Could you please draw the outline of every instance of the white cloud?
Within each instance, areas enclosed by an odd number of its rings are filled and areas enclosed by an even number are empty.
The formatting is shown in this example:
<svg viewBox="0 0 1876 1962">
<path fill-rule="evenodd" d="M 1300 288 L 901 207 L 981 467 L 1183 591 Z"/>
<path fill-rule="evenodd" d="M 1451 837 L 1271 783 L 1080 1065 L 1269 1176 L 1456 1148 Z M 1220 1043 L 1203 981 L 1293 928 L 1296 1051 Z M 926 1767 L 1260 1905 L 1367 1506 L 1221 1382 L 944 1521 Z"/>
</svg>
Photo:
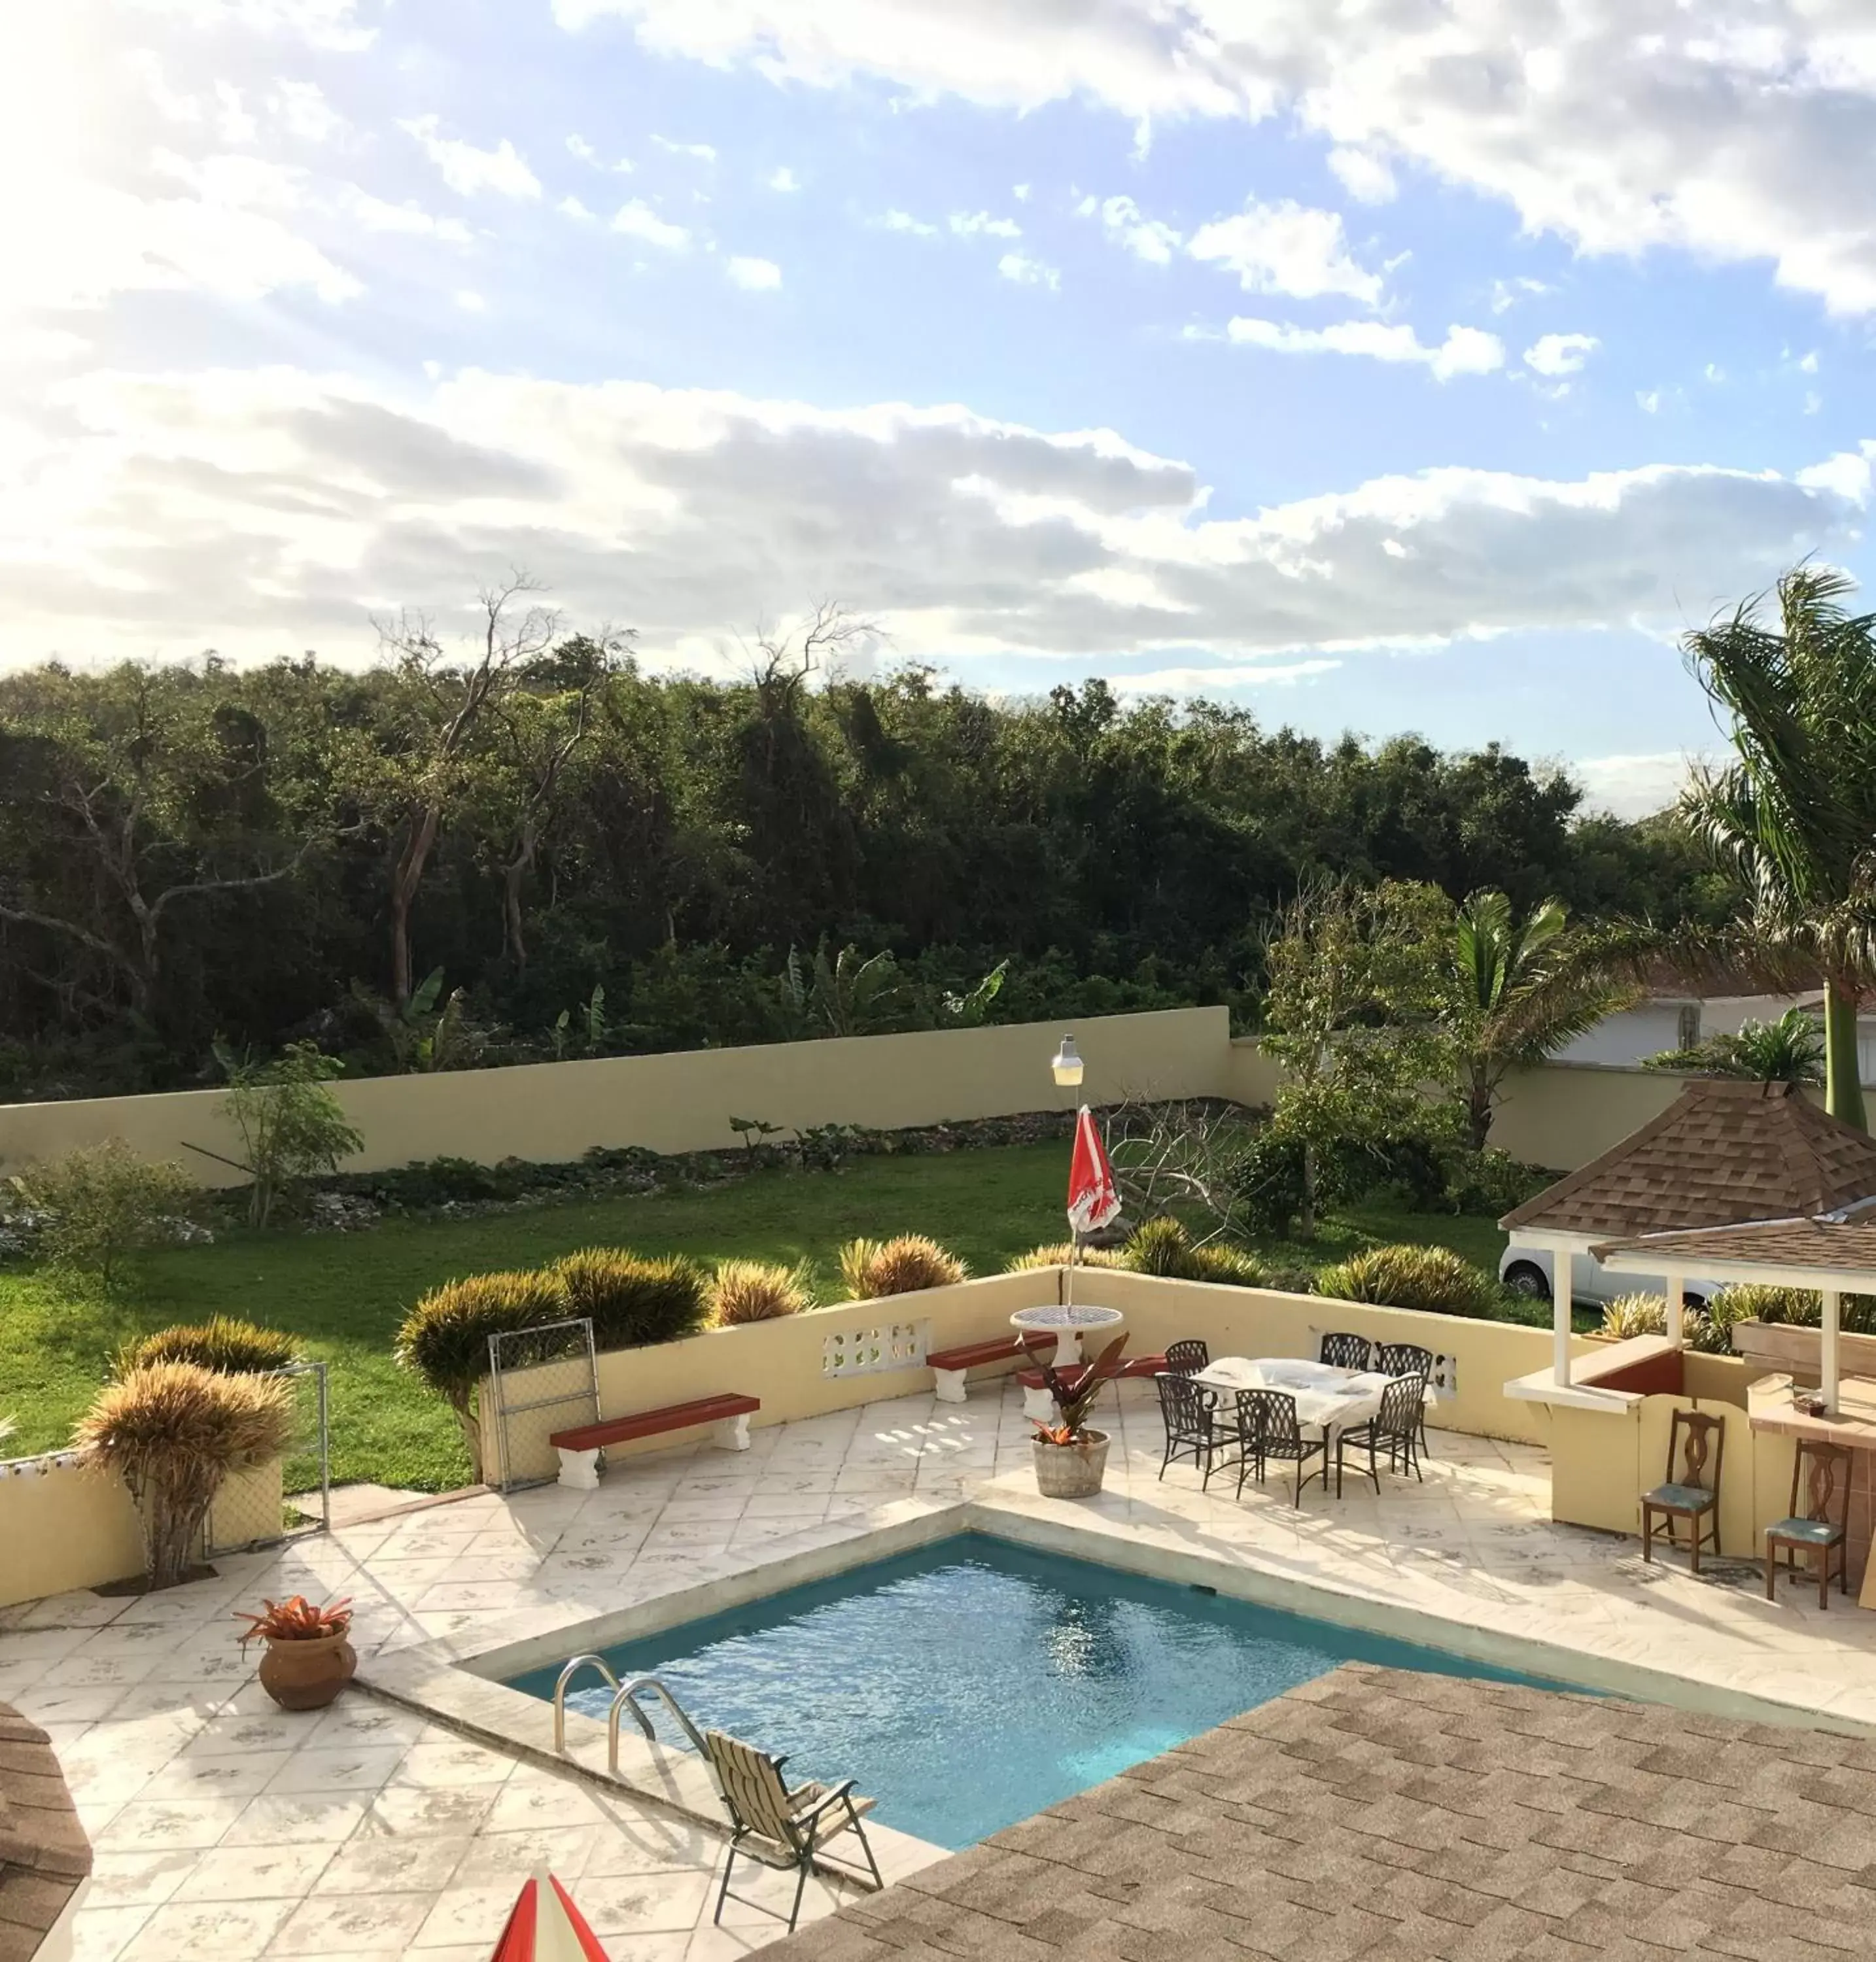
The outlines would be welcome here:
<svg viewBox="0 0 1876 1962">
<path fill-rule="evenodd" d="M 967 237 L 981 235 L 1004 238 L 1016 238 L 1021 235 L 1021 226 L 1014 220 L 1002 217 L 994 217 L 984 210 L 972 213 L 958 212 L 951 213 L 948 221 L 950 230 L 956 235 Z"/>
<path fill-rule="evenodd" d="M 1663 391 L 1657 388 L 1651 390 L 1636 391 L 1635 401 L 1644 413 L 1651 416 L 1659 414 L 1663 403 Z"/>
<path fill-rule="evenodd" d="M 257 33 L 279 34 L 300 39 L 310 45 L 336 52 L 357 52 L 371 46 L 378 30 L 359 21 L 360 0 L 138 0 L 139 11 L 201 28 L 233 25 Z"/>
<path fill-rule="evenodd" d="M 1571 375 L 1581 371 L 1589 357 L 1601 344 L 1596 337 L 1580 333 L 1563 334 L 1545 334 L 1524 351 L 1523 363 L 1532 372 L 1550 378 Z"/>
<path fill-rule="evenodd" d="M 400 126 L 418 142 L 450 188 L 467 197 L 485 190 L 513 198 L 534 199 L 541 195 L 541 184 L 507 137 L 492 150 L 481 149 L 465 141 L 439 136 L 439 118 L 433 114 L 401 122 Z"/>
<path fill-rule="evenodd" d="M 1146 262 L 1159 265 L 1168 264 L 1183 241 L 1180 232 L 1168 224 L 1145 217 L 1133 198 L 1120 194 L 1098 202 L 1091 196 L 1084 199 L 1077 210 L 1082 215 L 1098 214 L 1109 238 Z"/>
<path fill-rule="evenodd" d="M 1876 191 L 1866 161 L 1876 139 L 1876 51 L 1868 0 L 1628 0 L 1621 6 L 1535 7 L 1500 0 L 1440 6 L 1328 7 L 1321 0 L 1127 0 L 1037 8 L 995 0 L 554 0 L 557 18 L 570 29 L 606 14 L 625 17 L 647 47 L 722 66 L 746 62 L 777 81 L 834 87 L 858 76 L 880 78 L 919 97 L 947 94 L 1018 111 L 1075 97 L 1099 102 L 1139 127 L 1182 118 L 1294 119 L 1332 144 L 1381 163 L 1398 159 L 1510 205 L 1528 232 L 1555 234 L 1585 254 L 1629 256 L 1667 248 L 1721 261 L 1764 260 L 1781 284 L 1817 296 L 1836 313 L 1876 312 Z"/>
<path fill-rule="evenodd" d="M 459 219 L 439 217 L 411 202 L 395 204 L 352 185 L 342 195 L 343 208 L 347 218 L 372 232 L 433 236 L 453 244 L 468 244 L 471 236 L 468 227 Z"/>
<path fill-rule="evenodd" d="M 922 237 L 938 236 L 939 228 L 936 225 L 922 221 L 903 210 L 893 209 L 888 210 L 877 222 L 883 228 L 911 235 Z"/>
<path fill-rule="evenodd" d="M 569 194 L 559 200 L 556 209 L 564 216 L 578 221 L 590 221 L 595 217 L 594 213 L 578 197 Z"/>
<path fill-rule="evenodd" d="M 673 140 L 654 133 L 650 139 L 654 145 L 670 154 L 682 156 L 701 162 L 714 164 L 718 153 L 714 145 L 705 142 L 687 142 Z"/>
<path fill-rule="evenodd" d="M 1800 359 L 1797 365 L 1802 373 L 1814 375 L 1819 372 L 1820 358 L 1817 351 L 1813 349 Z"/>
<path fill-rule="evenodd" d="M 0 556 L 9 567 L 9 658 L 26 661 L 57 647 L 98 657 L 217 647 L 244 658 L 310 645 L 331 656 L 370 655 L 372 606 L 454 603 L 507 563 L 529 565 L 574 617 L 631 618 L 660 658 L 682 659 L 804 592 L 830 592 L 879 618 L 909 656 L 1031 653 L 1079 661 L 1162 653 L 1181 666 L 1346 659 L 1360 647 L 1433 644 L 1532 628 L 1678 627 L 1764 582 L 1807 550 L 1841 548 L 1862 522 L 1871 492 L 1871 455 L 1832 458 L 1801 478 L 1704 465 L 1655 465 L 1564 481 L 1457 468 L 1388 477 L 1235 516 L 1210 516 L 1206 489 L 1186 464 L 1140 451 L 1109 431 L 1050 433 L 948 407 L 880 404 L 843 411 L 619 380 L 582 385 L 471 371 L 415 390 L 278 368 L 175 375 L 92 372 L 20 398 L 0 475 Z"/>
<path fill-rule="evenodd" d="M 1020 183 L 1012 187 L 1012 195 L 1018 202 L 1027 202 L 1031 196 L 1032 187 L 1027 183 Z"/>
<path fill-rule="evenodd" d="M 215 85 L 218 105 L 217 129 L 220 141 L 237 147 L 252 143 L 258 133 L 258 125 L 254 116 L 244 106 L 240 89 L 224 80 Z"/>
<path fill-rule="evenodd" d="M 1117 694 L 1191 695 L 1213 694 L 1219 691 L 1259 686 L 1290 686 L 1341 669 L 1344 663 L 1338 660 L 1318 658 L 1291 663 L 1174 666 L 1141 673 L 1110 674 L 1106 679 Z"/>
<path fill-rule="evenodd" d="M 1522 276 L 1494 280 L 1490 301 L 1492 313 L 1502 314 L 1523 300 L 1545 296 L 1554 289 L 1545 282 L 1532 277 Z"/>
<path fill-rule="evenodd" d="M 662 219 L 642 200 L 633 200 L 622 206 L 613 216 L 612 229 L 666 251 L 679 251 L 687 247 L 690 235 L 686 228 Z"/>
<path fill-rule="evenodd" d="M 765 258 L 753 257 L 732 257 L 726 262 L 725 272 L 734 283 L 747 289 L 756 291 L 775 289 L 782 285 L 782 270 L 776 263 Z"/>
<path fill-rule="evenodd" d="M 455 304 L 460 310 L 473 314 L 481 314 L 487 312 L 487 302 L 484 296 L 477 292 L 467 289 L 458 290 L 454 296 Z"/>
<path fill-rule="evenodd" d="M 1691 759 L 1683 751 L 1615 755 L 1578 760 L 1571 770 L 1585 790 L 1585 809 L 1631 820 L 1652 814 L 1673 804 L 1688 775 Z"/>
<path fill-rule="evenodd" d="M 1499 337 L 1476 328 L 1453 325 L 1441 344 L 1424 344 L 1409 325 L 1370 321 L 1339 322 L 1315 330 L 1258 318 L 1239 317 L 1230 321 L 1225 333 L 1230 341 L 1283 354 L 1331 353 L 1363 357 L 1386 362 L 1424 364 L 1438 380 L 1494 372 L 1504 366 L 1504 350 Z"/>
<path fill-rule="evenodd" d="M 280 80 L 270 85 L 267 101 L 271 121 L 288 135 L 303 142 L 315 144 L 327 143 L 346 128 L 345 118 L 333 108 L 316 83 L 308 81 Z"/>
<path fill-rule="evenodd" d="M 801 182 L 791 168 L 785 165 L 778 167 L 769 174 L 765 181 L 769 188 L 780 193 L 791 193 L 801 189 Z"/>
<path fill-rule="evenodd" d="M 1018 284 L 1042 286 L 1052 291 L 1059 289 L 1059 270 L 1018 251 L 1012 251 L 1003 254 L 998 261 L 998 270 L 1002 277 Z"/>
<path fill-rule="evenodd" d="M 1382 205 L 1396 198 L 1398 187 L 1394 173 L 1384 158 L 1368 150 L 1339 145 L 1330 151 L 1328 159 L 1330 168 L 1350 195 L 1363 203 Z"/>
<path fill-rule="evenodd" d="M 1194 259 L 1221 265 L 1237 275 L 1245 290 L 1306 298 L 1341 295 L 1371 306 L 1379 304 L 1383 287 L 1380 276 L 1360 267 L 1350 254 L 1340 214 L 1284 200 L 1267 205 L 1252 198 L 1242 212 L 1203 225 L 1192 236 L 1187 249 Z"/>
</svg>

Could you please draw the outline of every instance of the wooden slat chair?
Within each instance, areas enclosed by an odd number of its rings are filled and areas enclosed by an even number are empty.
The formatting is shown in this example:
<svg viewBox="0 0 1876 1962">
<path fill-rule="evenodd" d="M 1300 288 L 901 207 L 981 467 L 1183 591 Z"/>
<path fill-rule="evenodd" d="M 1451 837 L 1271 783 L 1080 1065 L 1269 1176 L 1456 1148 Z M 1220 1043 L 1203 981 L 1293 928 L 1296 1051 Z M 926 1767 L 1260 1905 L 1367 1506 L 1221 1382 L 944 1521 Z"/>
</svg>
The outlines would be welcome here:
<svg viewBox="0 0 1876 1962">
<path fill-rule="evenodd" d="M 1654 1520 L 1657 1513 L 1663 1516 L 1670 1545 L 1675 1544 L 1675 1522 L 1687 1520 L 1690 1534 L 1690 1572 L 1699 1574 L 1702 1542 L 1710 1533 L 1714 1557 L 1721 1556 L 1719 1489 L 1725 1435 L 1723 1420 L 1716 1414 L 1676 1408 L 1671 1420 L 1665 1482 L 1641 1495 L 1644 1560 L 1651 1562 Z M 1706 1478 L 1711 1457 L 1711 1481 Z"/>
<path fill-rule="evenodd" d="M 1790 1503 L 1791 1516 L 1766 1528 L 1766 1583 L 1767 1599 L 1775 1599 L 1779 1548 L 1785 1549 L 1787 1569 L 1795 1574 L 1800 1553 L 1814 1557 L 1820 1609 L 1827 1608 L 1829 1583 L 1833 1558 L 1842 1593 L 1848 1595 L 1847 1521 L 1852 1466 L 1849 1449 L 1821 1440 L 1799 1439 L 1795 1458 Z M 1801 1487 L 1805 1504 L 1800 1511 Z"/>
<path fill-rule="evenodd" d="M 706 1730 L 704 1741 L 721 1797 L 730 1817 L 733 1831 L 713 1919 L 718 1925 L 727 1898 L 770 1912 L 764 1904 L 730 1893 L 733 1861 L 739 1853 L 773 1868 L 795 1868 L 798 1877 L 787 1926 L 792 1933 L 798 1920 L 808 1876 L 826 1842 L 849 1829 L 858 1836 L 871 1875 L 871 1891 L 879 1891 L 884 1884 L 861 1821 L 875 1801 L 855 1796 L 851 1778 L 833 1787 L 810 1781 L 790 1791 L 781 1775 L 785 1761 L 717 1731 Z M 838 1871 L 862 1885 L 865 1877 L 841 1862 Z"/>
</svg>

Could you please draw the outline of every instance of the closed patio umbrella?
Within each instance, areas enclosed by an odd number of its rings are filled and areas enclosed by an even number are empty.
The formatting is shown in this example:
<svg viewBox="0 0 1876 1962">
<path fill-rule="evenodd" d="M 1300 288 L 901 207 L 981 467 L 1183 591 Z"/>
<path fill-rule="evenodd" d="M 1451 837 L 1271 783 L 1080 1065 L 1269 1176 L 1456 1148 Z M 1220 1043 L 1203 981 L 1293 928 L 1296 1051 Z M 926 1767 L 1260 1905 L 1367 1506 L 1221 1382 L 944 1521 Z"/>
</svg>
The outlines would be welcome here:
<svg viewBox="0 0 1876 1962">
<path fill-rule="evenodd" d="M 491 1962 L 609 1962 L 605 1951 L 558 1880 L 545 1872 L 526 1881 L 492 1955 Z"/>
<path fill-rule="evenodd" d="M 1121 1200 L 1114 1174 L 1089 1106 L 1083 1104 L 1079 1113 L 1072 1151 L 1066 1212 L 1072 1235 L 1069 1286 L 1071 1305 L 1073 1267 L 1082 1238 L 1107 1224 L 1120 1213 Z"/>
</svg>

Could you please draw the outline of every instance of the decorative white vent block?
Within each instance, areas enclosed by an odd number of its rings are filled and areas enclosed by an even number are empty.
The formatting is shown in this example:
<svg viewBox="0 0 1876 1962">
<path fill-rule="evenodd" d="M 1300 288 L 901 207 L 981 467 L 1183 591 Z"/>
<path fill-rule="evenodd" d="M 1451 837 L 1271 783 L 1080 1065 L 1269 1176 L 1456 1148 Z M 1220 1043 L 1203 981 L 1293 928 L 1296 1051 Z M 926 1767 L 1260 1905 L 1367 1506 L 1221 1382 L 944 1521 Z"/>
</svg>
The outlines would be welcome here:
<svg viewBox="0 0 1876 1962">
<path fill-rule="evenodd" d="M 829 1334 L 823 1339 L 822 1367 L 823 1379 L 836 1379 L 923 1366 L 928 1351 L 931 1327 L 928 1319 L 916 1321 L 887 1323 Z"/>
</svg>

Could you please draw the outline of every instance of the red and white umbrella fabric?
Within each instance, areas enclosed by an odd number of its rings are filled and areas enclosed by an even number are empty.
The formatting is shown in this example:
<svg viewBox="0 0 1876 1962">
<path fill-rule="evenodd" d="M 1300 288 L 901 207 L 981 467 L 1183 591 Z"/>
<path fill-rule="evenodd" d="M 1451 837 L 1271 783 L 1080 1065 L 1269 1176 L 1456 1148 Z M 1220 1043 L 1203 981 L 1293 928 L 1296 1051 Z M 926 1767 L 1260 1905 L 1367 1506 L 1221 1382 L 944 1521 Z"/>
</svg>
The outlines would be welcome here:
<svg viewBox="0 0 1876 1962">
<path fill-rule="evenodd" d="M 543 1874 L 526 1881 L 491 1957 L 491 1962 L 609 1962 L 605 1951 L 560 1882 L 551 1874 Z"/>
<path fill-rule="evenodd" d="M 1075 1235 L 1082 1237 L 1107 1225 L 1120 1211 L 1121 1199 L 1112 1168 L 1089 1106 L 1082 1105 L 1079 1114 L 1072 1158 L 1066 1216 Z"/>
</svg>

